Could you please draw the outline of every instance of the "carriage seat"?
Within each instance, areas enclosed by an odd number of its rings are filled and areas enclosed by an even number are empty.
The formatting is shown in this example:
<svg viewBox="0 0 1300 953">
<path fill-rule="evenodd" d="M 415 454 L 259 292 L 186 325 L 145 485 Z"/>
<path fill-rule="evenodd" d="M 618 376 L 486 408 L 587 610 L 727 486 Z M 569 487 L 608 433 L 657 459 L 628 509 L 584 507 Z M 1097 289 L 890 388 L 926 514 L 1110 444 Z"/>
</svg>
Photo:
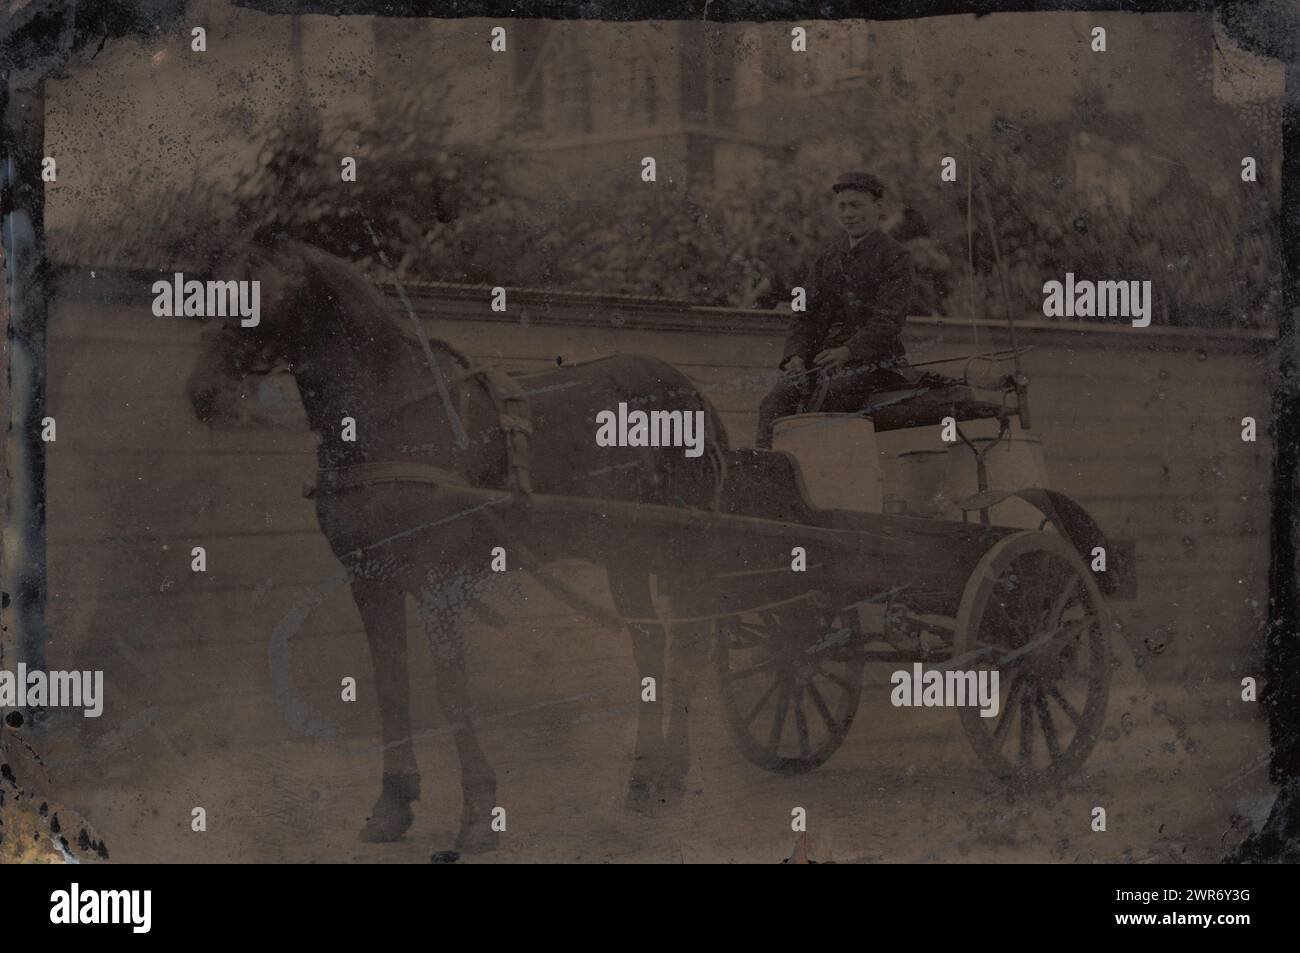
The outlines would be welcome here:
<svg viewBox="0 0 1300 953">
<path fill-rule="evenodd" d="M 998 418 L 1005 413 L 1016 413 L 1015 401 L 1008 408 L 1005 397 L 1015 391 L 1014 379 L 1006 375 L 973 381 L 967 377 L 954 377 L 904 366 L 895 371 L 896 382 L 871 394 L 869 405 L 859 412 L 872 420 L 877 433 L 887 431 L 940 425 L 945 417 L 952 417 L 958 421 Z"/>
<path fill-rule="evenodd" d="M 877 432 L 940 425 L 945 417 L 952 417 L 959 422 L 980 419 L 995 419 L 1005 411 L 1002 404 L 982 399 L 974 388 L 964 384 L 954 384 L 936 387 L 918 387 L 894 389 L 872 393 L 870 406 L 864 409 L 865 415 L 870 417 Z"/>
</svg>

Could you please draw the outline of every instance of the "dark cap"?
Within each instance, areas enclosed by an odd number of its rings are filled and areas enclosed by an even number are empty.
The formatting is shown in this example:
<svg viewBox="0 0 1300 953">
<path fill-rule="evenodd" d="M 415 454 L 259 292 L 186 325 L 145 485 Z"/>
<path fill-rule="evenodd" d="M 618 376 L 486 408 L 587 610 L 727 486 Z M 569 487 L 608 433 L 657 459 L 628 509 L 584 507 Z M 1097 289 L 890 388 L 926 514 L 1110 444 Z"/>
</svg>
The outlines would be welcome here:
<svg viewBox="0 0 1300 953">
<path fill-rule="evenodd" d="M 873 175 L 865 172 L 849 172 L 841 175 L 832 186 L 832 191 L 837 194 L 847 189 L 853 189 L 868 192 L 878 199 L 882 197 L 885 191 L 883 183 Z"/>
</svg>

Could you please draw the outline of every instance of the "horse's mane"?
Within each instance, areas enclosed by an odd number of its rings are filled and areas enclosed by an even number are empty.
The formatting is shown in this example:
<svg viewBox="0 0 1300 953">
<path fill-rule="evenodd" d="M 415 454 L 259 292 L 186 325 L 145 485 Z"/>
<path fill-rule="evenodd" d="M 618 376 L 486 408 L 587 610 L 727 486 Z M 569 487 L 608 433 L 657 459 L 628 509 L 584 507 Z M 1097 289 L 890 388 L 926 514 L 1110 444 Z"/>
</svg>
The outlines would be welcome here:
<svg viewBox="0 0 1300 953">
<path fill-rule="evenodd" d="M 356 264 L 317 246 L 269 229 L 261 229 L 247 242 L 244 250 L 249 268 L 254 270 L 260 261 L 289 274 L 306 283 L 311 294 L 327 294 L 347 320 L 360 331 L 365 324 L 376 323 L 399 338 L 409 347 L 419 349 L 425 340 L 433 348 L 452 356 L 458 363 L 468 366 L 469 360 L 450 342 L 417 331 L 413 312 L 404 294 L 401 301 L 408 312 L 404 315 L 394 308 L 381 290 Z"/>
</svg>

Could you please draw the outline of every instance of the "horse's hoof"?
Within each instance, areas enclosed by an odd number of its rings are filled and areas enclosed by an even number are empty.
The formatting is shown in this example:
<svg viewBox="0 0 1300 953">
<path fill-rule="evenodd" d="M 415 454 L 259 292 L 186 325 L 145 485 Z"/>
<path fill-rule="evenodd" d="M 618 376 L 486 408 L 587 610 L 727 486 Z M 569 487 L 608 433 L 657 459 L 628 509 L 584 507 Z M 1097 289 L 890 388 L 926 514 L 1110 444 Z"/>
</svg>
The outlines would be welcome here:
<svg viewBox="0 0 1300 953">
<path fill-rule="evenodd" d="M 491 829 L 490 825 L 478 824 L 462 825 L 458 834 L 453 853 L 466 854 L 481 854 L 496 850 L 499 845 L 499 833 Z"/>
<path fill-rule="evenodd" d="M 447 864 L 456 863 L 460 858 L 460 854 L 454 850 L 449 850 L 445 851 L 435 851 L 430 858 L 430 862 L 436 864 Z"/>
<path fill-rule="evenodd" d="M 661 819 L 675 816 L 681 813 L 681 804 L 661 797 L 654 797 L 635 809 L 635 813 L 642 817 L 653 819 Z"/>
<path fill-rule="evenodd" d="M 657 814 L 661 816 L 675 815 L 681 812 L 684 806 L 686 790 L 685 778 L 671 777 L 661 777 L 656 787 L 653 800 L 656 807 Z"/>
<path fill-rule="evenodd" d="M 369 843 L 379 843 L 399 840 L 412 824 L 414 816 L 410 804 L 419 797 L 419 779 L 417 775 L 386 775 L 383 780 L 382 790 L 360 835 L 361 841 Z"/>
<path fill-rule="evenodd" d="M 675 815 L 681 812 L 683 801 L 681 795 L 676 795 L 661 788 L 656 788 L 634 798 L 629 791 L 629 796 L 624 803 L 625 809 L 631 813 L 648 818 L 661 818 Z"/>
<path fill-rule="evenodd" d="M 653 800 L 652 816 L 659 818 L 664 818 L 677 816 L 683 813 L 684 803 L 683 798 L 661 794 Z"/>
<path fill-rule="evenodd" d="M 496 778 L 490 771 L 484 776 L 463 788 L 464 800 L 460 828 L 455 845 L 455 850 L 463 854 L 475 854 L 488 852 L 496 849 L 499 842 L 499 833 L 492 829 L 496 800 Z"/>
<path fill-rule="evenodd" d="M 628 813 L 643 817 L 653 818 L 659 816 L 662 812 L 659 807 L 656 800 L 651 794 L 645 797 L 625 799 L 623 806 Z"/>
<path fill-rule="evenodd" d="M 369 843 L 382 843 L 400 840 L 413 822 L 413 813 L 407 801 L 394 804 L 381 806 L 377 804 L 373 814 L 367 821 L 360 834 L 360 840 Z"/>
<path fill-rule="evenodd" d="M 650 812 L 650 805 L 654 797 L 652 780 L 644 777 L 633 776 L 629 781 L 627 792 L 624 801 L 624 809 L 639 814 L 646 814 Z"/>
</svg>

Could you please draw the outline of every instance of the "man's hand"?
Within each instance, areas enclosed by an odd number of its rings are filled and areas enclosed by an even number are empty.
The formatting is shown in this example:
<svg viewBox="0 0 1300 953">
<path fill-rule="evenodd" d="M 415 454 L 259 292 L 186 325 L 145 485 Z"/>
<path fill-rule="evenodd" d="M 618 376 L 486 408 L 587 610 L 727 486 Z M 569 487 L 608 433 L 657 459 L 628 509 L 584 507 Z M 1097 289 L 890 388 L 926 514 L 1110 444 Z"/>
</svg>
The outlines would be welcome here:
<svg viewBox="0 0 1300 953">
<path fill-rule="evenodd" d="M 796 381 L 804 376 L 805 372 L 805 364 L 802 356 L 793 356 L 782 365 L 782 369 L 787 379 Z"/>
<path fill-rule="evenodd" d="M 815 364 L 823 370 L 832 370 L 841 366 L 849 359 L 851 353 L 849 348 L 844 346 L 824 350 L 817 354 L 814 359 Z"/>
</svg>

